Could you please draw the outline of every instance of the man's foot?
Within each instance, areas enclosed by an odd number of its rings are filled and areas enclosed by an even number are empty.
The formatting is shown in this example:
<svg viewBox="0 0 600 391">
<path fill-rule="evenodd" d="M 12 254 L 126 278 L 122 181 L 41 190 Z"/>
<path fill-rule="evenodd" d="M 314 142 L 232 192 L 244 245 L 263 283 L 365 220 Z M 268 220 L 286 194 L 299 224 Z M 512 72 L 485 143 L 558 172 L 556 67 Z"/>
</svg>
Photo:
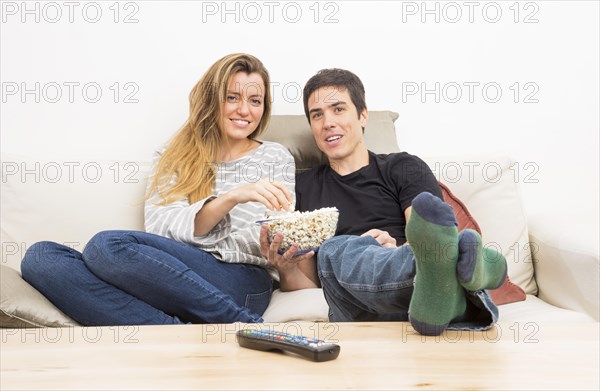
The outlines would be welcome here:
<svg viewBox="0 0 600 391">
<path fill-rule="evenodd" d="M 466 307 L 466 301 L 465 292 L 457 280 L 458 236 L 456 219 L 451 207 L 440 199 L 425 191 L 414 198 L 412 205 L 412 212 L 406 230 L 407 238 L 413 250 L 416 260 L 416 275 L 413 293 L 409 308 L 409 319 L 413 327 L 420 333 L 426 335 L 440 335 L 452 320 L 464 314 Z"/>
<path fill-rule="evenodd" d="M 470 229 L 467 229 L 460 232 L 458 245 L 459 251 L 457 266 L 457 276 L 460 283 L 464 288 L 471 291 L 475 291 L 483 289 L 495 289 L 502 285 L 506 278 L 507 270 L 507 265 L 504 256 L 493 249 L 489 248 L 483 248 L 481 238 L 478 232 Z"/>
</svg>

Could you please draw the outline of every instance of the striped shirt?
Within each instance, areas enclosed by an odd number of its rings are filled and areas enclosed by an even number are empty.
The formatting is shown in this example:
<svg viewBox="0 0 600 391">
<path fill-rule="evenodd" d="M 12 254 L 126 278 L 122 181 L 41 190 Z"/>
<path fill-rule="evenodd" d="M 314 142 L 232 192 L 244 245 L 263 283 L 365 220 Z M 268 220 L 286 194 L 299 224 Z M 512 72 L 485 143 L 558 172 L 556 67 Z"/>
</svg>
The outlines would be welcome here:
<svg viewBox="0 0 600 391">
<path fill-rule="evenodd" d="M 287 149 L 278 143 L 262 141 L 260 146 L 250 154 L 232 161 L 220 163 L 217 170 L 214 194 L 191 205 L 186 197 L 165 205 L 156 205 L 162 200 L 155 191 L 145 204 L 145 231 L 198 247 L 210 253 L 223 262 L 254 264 L 268 269 L 273 278 L 278 279 L 277 273 L 261 255 L 259 242 L 260 226 L 254 222 L 263 219 L 267 208 L 259 202 L 249 202 L 237 205 L 206 235 L 198 237 L 194 235 L 194 219 L 205 203 L 237 187 L 264 179 L 281 182 L 287 186 L 295 201 L 295 165 L 293 157 Z M 155 153 L 154 162 L 154 171 L 162 153 L 164 149 Z M 148 183 L 153 182 L 151 177 Z"/>
</svg>

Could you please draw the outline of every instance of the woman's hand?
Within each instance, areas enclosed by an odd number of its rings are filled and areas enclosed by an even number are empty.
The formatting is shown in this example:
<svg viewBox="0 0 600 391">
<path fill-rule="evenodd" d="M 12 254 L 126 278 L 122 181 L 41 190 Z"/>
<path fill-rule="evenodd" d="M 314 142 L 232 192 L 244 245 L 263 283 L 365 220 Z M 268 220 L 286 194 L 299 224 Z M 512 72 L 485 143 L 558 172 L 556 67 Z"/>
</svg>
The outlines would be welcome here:
<svg viewBox="0 0 600 391">
<path fill-rule="evenodd" d="M 396 248 L 397 244 L 396 239 L 391 236 L 388 232 L 376 229 L 371 229 L 360 236 L 371 236 L 381 245 L 386 248 Z"/>
<path fill-rule="evenodd" d="M 296 255 L 298 248 L 298 244 L 292 244 L 288 250 L 282 254 L 278 252 L 280 248 L 283 237 L 282 233 L 277 233 L 270 244 L 268 240 L 267 225 L 263 224 L 261 228 L 260 236 L 261 254 L 267 259 L 269 264 L 276 268 L 280 276 L 280 289 L 283 291 L 290 291 L 307 288 L 314 288 L 318 285 L 304 273 L 300 265 L 304 262 L 315 262 L 313 251 L 302 255 Z"/>
<path fill-rule="evenodd" d="M 266 206 L 270 210 L 277 211 L 284 210 L 289 211 L 292 209 L 293 201 L 292 195 L 286 186 L 278 182 L 272 182 L 262 179 L 256 182 L 244 185 L 227 192 L 214 199 L 209 202 L 205 203 L 195 217 L 194 224 L 194 236 L 204 236 L 214 228 L 218 222 L 238 204 L 254 201 L 259 202 Z"/>
<path fill-rule="evenodd" d="M 285 185 L 279 182 L 270 182 L 264 179 L 257 181 L 257 182 L 245 185 L 229 191 L 229 195 L 235 200 L 236 204 L 239 204 L 249 202 L 259 202 L 264 205 L 268 210 L 277 211 L 283 210 L 290 211 L 293 204 L 293 199 L 291 193 Z"/>
</svg>

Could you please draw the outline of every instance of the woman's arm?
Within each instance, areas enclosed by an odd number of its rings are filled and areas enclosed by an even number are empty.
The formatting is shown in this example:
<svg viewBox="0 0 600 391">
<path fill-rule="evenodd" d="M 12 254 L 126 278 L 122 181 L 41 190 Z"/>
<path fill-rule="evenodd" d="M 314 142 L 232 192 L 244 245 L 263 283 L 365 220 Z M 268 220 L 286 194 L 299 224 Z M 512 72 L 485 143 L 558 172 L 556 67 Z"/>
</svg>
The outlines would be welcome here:
<svg viewBox="0 0 600 391">
<path fill-rule="evenodd" d="M 316 261 L 315 253 L 311 251 L 309 253 L 297 256 L 294 254 L 298 251 L 298 247 L 295 243 L 283 254 L 278 253 L 283 237 L 282 233 L 277 233 L 270 244 L 268 241 L 267 225 L 263 224 L 261 228 L 260 239 L 261 249 L 261 253 L 268 261 L 278 271 L 280 279 L 280 291 L 291 291 L 308 288 L 315 288 L 319 287 L 319 282 L 316 271 Z"/>
<path fill-rule="evenodd" d="M 289 211 L 293 201 L 292 194 L 284 184 L 277 182 L 270 182 L 262 178 L 258 182 L 241 186 L 211 200 L 204 205 L 196 215 L 194 221 L 194 235 L 199 237 L 204 236 L 214 228 L 235 206 L 239 204 L 253 201 L 262 203 L 268 209 L 274 211 L 284 210 Z"/>
</svg>

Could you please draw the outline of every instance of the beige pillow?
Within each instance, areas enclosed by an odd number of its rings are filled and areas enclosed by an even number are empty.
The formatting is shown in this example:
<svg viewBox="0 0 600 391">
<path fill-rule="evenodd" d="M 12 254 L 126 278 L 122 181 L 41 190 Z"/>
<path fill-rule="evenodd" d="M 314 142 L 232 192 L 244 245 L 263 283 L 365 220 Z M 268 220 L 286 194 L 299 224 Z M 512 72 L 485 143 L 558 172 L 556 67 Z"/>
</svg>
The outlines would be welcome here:
<svg viewBox="0 0 600 391">
<path fill-rule="evenodd" d="M 452 188 L 452 193 L 464 203 L 481 229 L 484 246 L 494 248 L 506 257 L 510 281 L 518 286 L 527 294 L 537 294 L 537 287 L 534 276 L 533 260 L 531 255 L 526 217 L 521 200 L 519 185 L 514 178 L 514 162 L 511 158 L 500 156 L 486 156 L 474 155 L 470 157 L 464 155 L 459 159 L 447 156 L 443 157 L 422 156 L 423 160 L 429 165 L 437 179 Z"/>
<path fill-rule="evenodd" d="M 22 279 L 19 273 L 15 270 L 4 265 L 0 265 L 0 327 L 5 328 L 20 328 L 41 327 L 48 326 L 52 327 L 71 326 L 77 326 L 78 324 L 59 310 L 47 299 L 43 295 Z"/>
<path fill-rule="evenodd" d="M 39 241 L 51 241 L 63 244 L 78 251 L 82 251 L 89 239 L 95 234 L 103 230 L 122 229 L 143 230 L 143 200 L 150 163 L 139 161 L 116 161 L 92 159 L 73 160 L 62 158 L 43 158 L 15 156 L 2 154 L 2 169 L 7 168 L 0 184 L 2 199 L 0 206 L 1 225 L 0 238 L 2 245 L 2 265 L 11 267 L 16 270 L 20 270 L 20 264 L 27 248 Z"/>
<path fill-rule="evenodd" d="M 288 292 L 283 292 L 278 289 L 273 292 L 271 300 L 268 307 L 262 317 L 267 322 L 288 322 L 297 320 L 310 321 L 328 321 L 328 315 L 329 307 L 324 297 L 322 289 L 318 288 L 305 289 Z"/>
<path fill-rule="evenodd" d="M 273 115 L 268 127 L 260 139 L 268 141 L 278 142 L 288 148 L 294 157 L 298 173 L 327 162 L 325 155 L 318 149 L 313 137 L 307 118 L 303 115 Z M 399 152 L 394 123 L 398 117 L 398 113 L 387 111 L 370 111 L 365 129 L 365 141 L 367 148 L 377 153 L 386 153 Z"/>
</svg>

